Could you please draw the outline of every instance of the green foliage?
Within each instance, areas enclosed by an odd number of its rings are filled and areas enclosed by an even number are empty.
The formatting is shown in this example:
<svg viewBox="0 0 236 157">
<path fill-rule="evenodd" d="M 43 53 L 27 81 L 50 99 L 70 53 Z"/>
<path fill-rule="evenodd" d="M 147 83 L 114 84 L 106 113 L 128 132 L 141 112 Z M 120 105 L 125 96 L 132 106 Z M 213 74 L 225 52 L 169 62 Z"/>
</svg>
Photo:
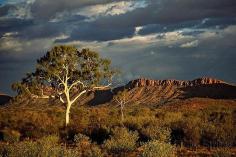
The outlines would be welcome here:
<svg viewBox="0 0 236 157">
<path fill-rule="evenodd" d="M 170 142 L 170 130 L 168 128 L 157 126 L 159 125 L 148 125 L 148 126 L 144 128 L 141 130 L 141 134 L 147 138 L 149 140 L 156 140 L 166 142 Z"/>
<path fill-rule="evenodd" d="M 3 140 L 7 142 L 19 142 L 21 134 L 19 134 L 21 133 L 15 130 L 7 129 L 3 129 L 5 130 L 1 130 L 0 132 Z"/>
<path fill-rule="evenodd" d="M 67 149 L 59 145 L 61 144 L 58 143 L 59 138 L 56 136 L 48 136 L 42 138 L 37 141 L 25 141 L 17 143 L 15 143 L 11 145 L 5 146 L 4 150 L 1 150 L 0 155 L 10 157 L 16 157 L 20 156 L 27 157 L 76 157 L 80 156 L 80 153 L 76 150 Z"/>
<path fill-rule="evenodd" d="M 25 93 L 37 95 L 41 95 L 42 91 L 44 90 L 45 86 L 51 86 L 51 88 L 55 89 L 56 93 L 61 91 L 63 85 L 61 81 L 67 77 L 67 81 L 69 85 L 73 84 L 79 80 L 79 81 L 83 82 L 87 89 L 88 88 L 93 87 L 100 83 L 104 79 L 110 79 L 114 72 L 110 67 L 111 61 L 107 59 L 100 58 L 99 53 L 95 52 L 88 49 L 83 49 L 79 52 L 75 47 L 71 46 L 59 45 L 61 46 L 56 46 L 46 53 L 46 55 L 37 60 L 37 67 L 34 73 L 28 73 L 26 77 L 20 82 L 14 83 L 11 88 L 16 91 L 20 94 Z M 77 86 L 77 90 L 83 90 L 84 86 L 78 82 Z"/>
<path fill-rule="evenodd" d="M 55 46 L 49 51 L 44 56 L 37 60 L 37 64 L 35 72 L 29 74 L 19 82 L 12 85 L 13 90 L 15 90 L 20 94 L 27 94 L 33 98 L 47 98 L 52 97 L 59 98 L 60 101 L 67 106 L 66 111 L 66 127 L 69 123 L 71 105 L 75 103 L 79 97 L 88 92 L 89 92 L 106 87 L 110 85 L 105 86 L 102 82 L 107 82 L 106 84 L 110 83 L 113 75 L 115 73 L 111 68 L 110 64 L 112 64 L 110 60 L 101 58 L 97 52 L 92 51 L 88 49 L 83 49 L 79 51 L 73 46 L 68 46 L 62 45 L 60 46 Z"/>
<path fill-rule="evenodd" d="M 139 137 L 137 132 L 130 131 L 127 129 L 123 127 L 117 127 L 112 130 L 112 135 L 109 139 L 105 141 L 104 146 L 109 152 L 116 153 L 126 152 L 131 151 L 135 149 L 136 143 Z"/>
<path fill-rule="evenodd" d="M 156 140 L 152 141 L 150 141 L 144 144 L 142 147 L 143 151 L 142 149 L 141 157 L 174 157 L 176 156 L 175 147 L 168 143 L 161 142 Z"/>
<path fill-rule="evenodd" d="M 219 148 L 213 153 L 212 157 L 232 157 L 232 154 L 228 148 Z"/>
<path fill-rule="evenodd" d="M 100 148 L 96 145 L 91 145 L 90 148 L 85 150 L 83 154 L 83 156 L 88 157 L 101 157 L 105 156 L 105 153 L 102 152 L 101 148 Z"/>
<path fill-rule="evenodd" d="M 21 134 L 21 142 L 5 144 L 0 146 L 0 152 L 10 153 L 10 147 L 18 153 L 20 148 L 27 150 L 27 152 L 35 152 L 36 148 L 47 150 L 50 147 L 42 148 L 38 140 L 41 137 L 50 134 L 60 134 L 62 146 L 58 143 L 54 144 L 62 155 L 58 156 L 77 156 L 72 152 L 77 150 L 78 156 L 107 156 L 107 151 L 111 157 L 117 154 L 121 156 L 136 156 L 141 152 L 143 147 L 135 148 L 139 146 L 139 142 L 152 141 L 157 141 L 164 143 L 168 141 L 169 134 L 171 134 L 171 141 L 172 145 L 177 144 L 184 146 L 181 150 L 182 156 L 196 154 L 203 156 L 210 153 L 215 154 L 226 154 L 224 150 L 218 149 L 221 147 L 228 147 L 230 154 L 231 148 L 235 146 L 236 133 L 235 116 L 235 108 L 232 104 L 231 108 L 227 107 L 214 107 L 191 111 L 172 110 L 164 107 L 156 108 L 144 105 L 130 104 L 125 107 L 126 117 L 124 123 L 125 127 L 132 131 L 125 130 L 130 133 L 139 132 L 140 136 L 137 143 L 137 137 L 133 144 L 129 144 L 132 137 L 126 133 L 119 133 L 125 131 L 114 131 L 116 126 L 120 126 L 119 119 L 119 113 L 114 104 L 93 106 L 84 105 L 83 107 L 76 107 L 72 108 L 73 115 L 71 116 L 72 122 L 67 128 L 63 127 L 64 107 L 59 105 L 59 101 L 53 101 L 53 104 L 48 105 L 48 100 L 36 100 L 28 99 L 23 97 L 17 102 L 13 102 L 12 106 L 5 107 L 0 108 L 0 130 L 4 130 L 4 128 L 9 128 L 9 130 L 18 130 Z M 210 147 L 211 151 L 209 153 L 203 146 Z M 173 140 L 175 137 L 180 138 L 180 143 Z M 25 142 L 30 144 L 24 147 L 15 145 L 24 145 Z M 75 134 L 78 140 L 73 142 Z M 27 139 L 34 141 L 30 141 L 23 141 Z M 195 147 L 197 152 L 193 151 Z M 176 137 L 172 135 L 175 133 Z M 65 145 L 70 147 L 66 148 Z"/>
<path fill-rule="evenodd" d="M 235 131 L 235 127 L 231 125 L 227 124 L 222 125 L 218 125 L 206 124 L 203 131 L 202 136 L 202 140 L 201 138 L 202 145 L 207 146 L 219 147 L 226 146 L 228 147 L 233 146 L 235 139 L 236 135 Z"/>
<path fill-rule="evenodd" d="M 167 124 L 171 125 L 171 123 L 174 123 L 179 121 L 183 119 L 183 113 L 179 112 L 167 112 L 164 114 L 163 123 L 164 121 L 166 125 Z"/>
<path fill-rule="evenodd" d="M 90 145 L 91 143 L 91 142 L 88 136 L 87 136 L 79 133 L 74 136 L 74 141 L 78 147 L 82 147 L 86 145 Z"/>
</svg>

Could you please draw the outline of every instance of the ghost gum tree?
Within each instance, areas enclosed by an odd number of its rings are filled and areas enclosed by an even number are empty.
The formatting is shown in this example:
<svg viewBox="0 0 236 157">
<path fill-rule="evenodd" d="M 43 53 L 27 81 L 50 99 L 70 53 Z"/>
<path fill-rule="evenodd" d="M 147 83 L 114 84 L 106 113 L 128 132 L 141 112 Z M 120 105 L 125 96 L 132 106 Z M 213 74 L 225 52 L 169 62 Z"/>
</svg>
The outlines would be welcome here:
<svg viewBox="0 0 236 157">
<path fill-rule="evenodd" d="M 119 108 L 120 106 L 121 119 L 121 123 L 124 127 L 124 123 L 123 125 L 125 117 L 124 116 L 124 109 L 126 104 L 130 101 L 128 97 L 129 95 L 129 93 L 127 89 L 122 90 L 124 91 L 120 91 L 114 96 L 114 100 L 118 103 Z"/>
<path fill-rule="evenodd" d="M 37 60 L 37 65 L 35 73 L 28 74 L 26 78 L 22 80 L 22 82 L 13 84 L 12 88 L 21 93 L 27 91 L 32 97 L 41 98 L 50 98 L 42 92 L 43 88 L 47 87 L 53 90 L 54 95 L 50 96 L 59 98 L 62 103 L 66 105 L 66 117 L 65 115 L 66 127 L 69 123 L 70 117 L 70 110 L 72 105 L 85 93 L 90 91 L 99 90 L 105 89 L 110 87 L 111 83 L 111 79 L 114 74 L 114 70 L 112 70 L 110 66 L 111 62 L 110 60 L 101 58 L 97 52 L 91 51 L 88 49 L 83 49 L 79 52 L 74 46 L 56 46 L 46 53 L 46 55 L 41 58 Z"/>
</svg>

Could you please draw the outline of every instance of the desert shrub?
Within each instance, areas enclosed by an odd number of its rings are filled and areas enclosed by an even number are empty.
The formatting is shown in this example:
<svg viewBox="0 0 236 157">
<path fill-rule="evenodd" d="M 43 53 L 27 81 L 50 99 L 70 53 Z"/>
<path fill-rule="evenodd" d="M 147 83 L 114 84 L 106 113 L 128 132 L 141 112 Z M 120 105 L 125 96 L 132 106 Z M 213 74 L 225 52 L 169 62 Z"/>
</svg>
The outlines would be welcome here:
<svg viewBox="0 0 236 157">
<path fill-rule="evenodd" d="M 140 130 L 145 126 L 150 125 L 148 124 L 153 124 L 158 123 L 157 119 L 153 116 L 149 116 L 148 115 L 144 116 L 136 117 L 131 116 L 129 117 L 128 115 L 124 122 L 124 126 L 130 129 L 131 130 Z"/>
<path fill-rule="evenodd" d="M 83 134 L 79 133 L 74 136 L 74 141 L 75 143 L 86 142 L 90 142 L 90 141 L 89 137 Z"/>
<path fill-rule="evenodd" d="M 139 106 L 133 109 L 129 112 L 129 115 L 136 117 L 141 117 L 148 116 L 152 115 L 152 110 L 151 112 L 150 108 L 145 107 L 141 107 Z"/>
<path fill-rule="evenodd" d="M 202 145 L 207 146 L 212 146 L 216 147 L 223 146 L 233 146 L 236 135 L 235 131 L 235 127 L 229 123 L 227 123 L 220 125 L 216 125 L 208 123 L 207 125 L 206 123 L 202 134 L 201 141 Z"/>
<path fill-rule="evenodd" d="M 201 134 L 201 119 L 196 116 L 191 116 L 187 118 L 182 121 L 182 127 L 184 131 L 185 136 L 184 139 L 184 145 L 194 147 L 198 146 L 200 144 Z"/>
<path fill-rule="evenodd" d="M 79 133 L 74 136 L 74 141 L 76 144 L 76 146 L 80 148 L 81 149 L 82 149 L 89 146 L 91 143 L 91 142 L 88 136 L 87 136 Z"/>
<path fill-rule="evenodd" d="M 124 126 L 132 130 L 138 130 L 142 128 L 143 124 L 143 120 L 141 119 L 136 118 L 132 117 L 128 117 L 130 118 L 126 118 L 124 122 L 123 121 Z"/>
<path fill-rule="evenodd" d="M 166 112 L 164 115 L 163 119 L 162 120 L 162 124 L 165 125 L 171 125 L 171 124 L 179 121 L 183 119 L 183 116 L 181 112 Z"/>
<path fill-rule="evenodd" d="M 68 149 L 64 147 L 61 146 L 58 142 L 59 138 L 56 136 L 52 136 L 54 135 L 50 136 L 44 137 L 36 141 L 23 141 L 21 142 L 8 145 L 5 146 L 4 150 L 1 150 L 1 152 L 0 156 L 13 157 L 23 156 L 24 157 L 79 157 L 81 154 L 78 150 L 74 149 Z"/>
<path fill-rule="evenodd" d="M 81 152 L 76 149 L 66 148 L 61 148 L 60 153 L 59 152 L 58 156 L 55 157 L 81 157 L 82 156 Z"/>
<path fill-rule="evenodd" d="M 100 157 L 104 156 L 104 154 L 99 147 L 99 146 L 93 143 L 91 143 L 91 141 L 89 137 L 85 135 L 78 133 L 80 134 L 76 134 L 74 138 L 74 142 L 76 143 L 76 149 L 80 152 L 82 156 L 89 157 Z"/>
<path fill-rule="evenodd" d="M 88 157 L 103 157 L 104 155 L 104 153 L 102 151 L 97 145 L 94 144 L 90 146 L 90 148 L 85 150 L 83 154 L 83 156 Z"/>
<path fill-rule="evenodd" d="M 147 138 L 147 140 L 157 140 L 165 142 L 170 142 L 170 131 L 169 129 L 165 127 L 161 127 L 157 125 L 150 125 L 142 129 L 141 130 L 141 135 Z"/>
<path fill-rule="evenodd" d="M 231 157 L 232 155 L 232 154 L 228 148 L 218 148 L 212 155 L 212 157 Z"/>
<path fill-rule="evenodd" d="M 135 131 L 130 131 L 127 129 L 122 127 L 120 128 L 116 128 L 112 130 L 112 135 L 109 139 L 105 141 L 104 146 L 109 152 L 117 153 L 124 152 L 132 151 L 135 147 L 136 145 L 136 141 L 137 141 L 139 137 L 138 138 L 138 133 Z"/>
<path fill-rule="evenodd" d="M 186 146 L 195 147 L 199 145 L 200 144 L 201 134 L 201 129 L 197 126 L 190 124 L 188 124 L 184 130 L 185 137 L 184 138 L 184 145 Z"/>
<path fill-rule="evenodd" d="M 37 142 L 29 141 L 23 141 L 25 142 L 16 143 L 5 148 L 5 155 L 8 157 L 15 157 L 19 156 L 30 157 L 35 157 L 40 155 L 40 150 L 37 144 L 35 143 Z"/>
<path fill-rule="evenodd" d="M 7 142 L 18 142 L 20 140 L 20 136 L 21 136 L 20 132 L 19 132 L 15 130 L 7 129 L 5 129 L 1 131 L 0 132 L 2 140 L 6 141 Z"/>
<path fill-rule="evenodd" d="M 195 147 L 199 145 L 200 144 L 202 129 L 201 119 L 197 116 L 193 115 L 185 115 L 182 120 L 171 124 L 171 143 L 179 145 L 183 144 L 186 146 L 191 147 Z"/>
<path fill-rule="evenodd" d="M 152 141 L 150 141 L 144 144 L 142 147 L 141 157 L 174 157 L 176 156 L 176 152 L 175 147 L 168 143 L 161 142 L 156 140 Z"/>
</svg>

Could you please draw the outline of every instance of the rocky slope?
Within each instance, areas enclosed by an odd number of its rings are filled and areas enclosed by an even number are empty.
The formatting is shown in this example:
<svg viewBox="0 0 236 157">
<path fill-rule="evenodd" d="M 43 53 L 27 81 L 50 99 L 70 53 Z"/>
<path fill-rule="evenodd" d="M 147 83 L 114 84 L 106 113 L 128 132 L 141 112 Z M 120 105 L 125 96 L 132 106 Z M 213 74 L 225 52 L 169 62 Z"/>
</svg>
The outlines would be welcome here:
<svg viewBox="0 0 236 157">
<path fill-rule="evenodd" d="M 212 78 L 202 77 L 204 78 L 199 78 L 191 81 L 173 80 L 155 80 L 147 79 L 143 78 L 134 80 L 129 82 L 127 85 L 128 86 L 132 88 L 137 87 L 154 86 L 176 86 L 180 87 L 195 86 L 204 85 L 221 84 L 227 84 L 226 82 Z"/>
<path fill-rule="evenodd" d="M 232 99 L 236 100 L 236 86 L 227 83 L 221 80 L 210 78 L 205 77 L 203 78 L 199 78 L 191 81 L 171 80 L 154 80 L 142 78 L 131 81 L 124 86 L 118 87 L 112 90 L 95 91 L 95 92 L 88 93 L 82 96 L 78 104 L 82 105 L 83 104 L 88 104 L 89 106 L 93 106 L 101 104 L 116 104 L 115 100 L 112 98 L 116 95 L 118 91 L 121 91 L 128 88 L 128 93 L 127 97 L 130 103 L 134 104 L 155 105 L 160 105 L 171 102 L 181 101 L 190 98 L 201 98 L 216 99 L 214 100 L 221 99 Z M 29 104 L 35 101 L 40 101 L 38 100 L 30 100 L 26 99 L 28 100 L 22 101 L 22 104 Z M 39 100 L 46 104 L 49 101 Z M 60 103 L 59 100 L 53 103 L 57 104 Z"/>
<path fill-rule="evenodd" d="M 225 99 L 236 99 L 236 86 L 227 83 L 221 80 L 213 78 L 202 77 L 204 78 L 199 78 L 191 81 L 169 80 L 154 80 L 142 78 L 131 81 L 125 86 L 116 88 L 113 93 L 117 93 L 119 91 L 124 89 L 128 89 L 129 93 L 128 97 L 130 102 L 151 105 L 157 105 L 165 103 L 170 102 L 176 101 L 184 99 L 197 97 L 200 98 Z M 110 97 L 107 93 L 107 98 L 112 99 L 112 93 L 110 93 Z M 111 100 L 106 100 L 109 101 Z"/>
</svg>

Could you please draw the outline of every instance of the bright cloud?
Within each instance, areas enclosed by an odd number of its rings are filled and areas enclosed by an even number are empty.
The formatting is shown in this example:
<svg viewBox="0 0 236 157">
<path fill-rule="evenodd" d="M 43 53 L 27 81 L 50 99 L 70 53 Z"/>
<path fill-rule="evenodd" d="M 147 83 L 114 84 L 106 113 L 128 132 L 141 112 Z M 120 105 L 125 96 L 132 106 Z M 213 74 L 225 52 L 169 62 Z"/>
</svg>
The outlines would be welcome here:
<svg viewBox="0 0 236 157">
<path fill-rule="evenodd" d="M 188 42 L 181 45 L 179 46 L 182 48 L 190 48 L 197 47 L 199 43 L 199 41 L 197 40 L 189 42 Z"/>
<path fill-rule="evenodd" d="M 113 15 L 117 15 L 124 14 L 137 8 L 144 7 L 147 5 L 143 2 L 139 1 L 121 1 L 119 2 L 114 2 L 103 5 L 98 4 L 98 5 L 89 6 L 81 9 L 80 10 L 77 14 L 86 16 L 91 17 L 106 16 Z"/>
</svg>

